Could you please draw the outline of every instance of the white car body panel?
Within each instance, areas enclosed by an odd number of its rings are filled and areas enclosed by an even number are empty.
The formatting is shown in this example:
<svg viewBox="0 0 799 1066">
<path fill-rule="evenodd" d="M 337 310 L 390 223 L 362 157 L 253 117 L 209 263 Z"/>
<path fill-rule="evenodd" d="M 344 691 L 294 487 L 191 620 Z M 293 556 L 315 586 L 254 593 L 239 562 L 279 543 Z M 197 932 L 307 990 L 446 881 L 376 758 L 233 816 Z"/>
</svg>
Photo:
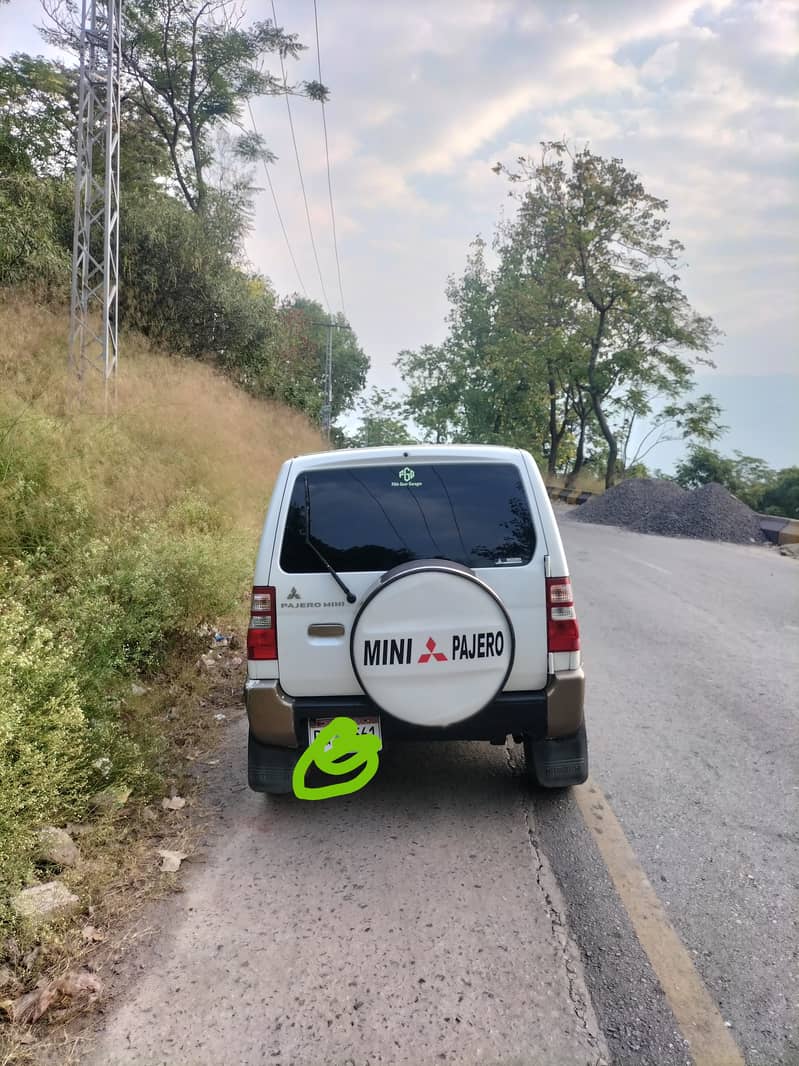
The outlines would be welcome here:
<svg viewBox="0 0 799 1066">
<path fill-rule="evenodd" d="M 350 605 L 333 577 L 326 573 L 300 574 L 283 572 L 280 565 L 282 535 L 295 478 L 308 471 L 339 467 L 388 466 L 417 463 L 510 463 L 518 469 L 528 497 L 537 542 L 531 562 L 524 566 L 474 568 L 475 574 L 498 593 L 512 619 L 516 638 L 515 661 L 504 691 L 536 691 L 545 688 L 552 663 L 547 651 L 547 613 L 545 575 L 568 576 L 565 555 L 552 508 L 538 468 L 529 453 L 514 449 L 489 446 L 414 446 L 333 451 L 300 457 L 286 462 L 280 470 L 270 504 L 257 558 L 254 584 L 276 587 L 278 661 L 248 661 L 248 676 L 252 679 L 278 679 L 288 696 L 362 696 L 350 659 L 350 631 L 364 595 L 382 575 L 376 572 L 344 573 L 341 578 L 358 599 Z M 309 625 L 341 624 L 343 635 L 315 636 L 309 633 Z M 565 653 L 564 661 L 556 663 L 558 670 L 579 666 L 579 653 Z"/>
</svg>

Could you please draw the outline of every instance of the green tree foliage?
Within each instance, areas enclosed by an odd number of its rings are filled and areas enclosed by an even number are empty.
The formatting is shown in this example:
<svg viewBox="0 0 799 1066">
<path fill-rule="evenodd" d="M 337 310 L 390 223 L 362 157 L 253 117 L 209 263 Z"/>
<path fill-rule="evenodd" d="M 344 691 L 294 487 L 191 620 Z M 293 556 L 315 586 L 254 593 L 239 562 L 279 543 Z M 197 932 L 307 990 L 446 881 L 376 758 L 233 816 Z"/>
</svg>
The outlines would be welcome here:
<svg viewBox="0 0 799 1066">
<path fill-rule="evenodd" d="M 373 386 L 367 395 L 361 397 L 357 408 L 360 419 L 358 429 L 351 437 L 342 436 L 341 445 L 349 447 L 362 447 L 411 444 L 417 443 L 410 431 L 405 420 L 407 407 L 404 401 L 399 395 L 396 389 L 383 390 Z"/>
<path fill-rule="evenodd" d="M 680 287 L 677 271 L 683 246 L 668 235 L 667 202 L 648 193 L 639 179 L 618 159 L 604 159 L 586 148 L 573 152 L 564 142 L 547 142 L 539 163 L 520 158 L 517 171 L 505 171 L 513 183 L 522 185 L 520 222 L 523 238 L 532 242 L 535 283 L 549 319 L 543 323 L 548 339 L 554 339 L 555 365 L 568 368 L 568 376 L 590 400 L 591 411 L 609 452 L 604 480 L 609 486 L 617 477 L 626 414 L 650 415 L 653 396 L 665 396 L 674 403 L 690 389 L 696 363 L 712 365 L 707 357 L 718 332 L 710 319 L 693 311 Z"/>
<path fill-rule="evenodd" d="M 759 510 L 765 513 L 785 516 L 790 518 L 799 519 L 799 467 L 795 466 L 780 470 L 772 478 L 768 486 L 763 493 L 760 502 Z"/>
<path fill-rule="evenodd" d="M 280 391 L 275 396 L 298 405 L 314 418 L 321 417 L 323 376 L 326 356 L 329 317 L 319 302 L 295 295 L 281 306 L 278 317 L 279 342 L 278 347 L 279 372 L 270 371 Z M 332 350 L 333 380 L 331 417 L 333 421 L 352 407 L 356 397 L 364 387 L 369 366 L 369 361 L 345 317 L 340 313 L 333 317 Z"/>
<path fill-rule="evenodd" d="M 171 147 L 131 81 L 126 87 L 121 116 L 120 314 L 123 321 L 175 351 L 196 358 L 213 358 L 235 381 L 256 394 L 281 399 L 319 418 L 326 331 L 316 324 L 328 318 L 318 303 L 294 300 L 281 307 L 269 283 L 246 268 L 242 240 L 251 217 L 251 182 L 240 136 L 226 123 L 256 91 L 278 91 L 278 81 L 254 69 L 265 51 L 299 52 L 298 40 L 264 24 L 242 31 L 230 3 L 189 3 L 185 0 L 130 0 L 125 19 L 132 35 L 141 32 L 146 13 L 168 19 L 166 64 L 171 69 L 185 42 L 188 13 L 192 13 L 189 61 L 198 63 L 194 89 L 174 71 L 170 88 L 178 115 L 189 107 L 179 94 L 192 91 L 199 134 L 201 169 L 184 178 L 195 192 L 202 184 L 207 210 L 170 191 L 170 184 L 180 184 L 173 162 L 189 168 L 194 156 L 182 133 Z M 77 68 L 20 53 L 0 64 L 0 285 L 26 285 L 48 294 L 67 295 L 72 244 L 74 137 L 77 90 Z M 333 417 L 350 408 L 364 384 L 369 362 L 341 315 L 333 336 Z M 68 36 L 75 5 L 59 4 L 54 10 L 62 19 L 63 27 L 53 32 Z M 319 95 L 322 88 L 304 84 L 287 90 Z M 103 160 L 94 161 L 101 177 Z"/>
<path fill-rule="evenodd" d="M 675 480 L 685 488 L 691 489 L 710 482 L 715 482 L 722 485 L 756 511 L 799 519 L 799 467 L 790 467 L 776 472 L 761 459 L 745 455 L 736 450 L 732 456 L 723 456 L 707 446 L 695 445 L 690 448 L 688 455 L 676 466 Z"/>
<path fill-rule="evenodd" d="M 621 459 L 623 469 L 641 462 L 655 448 L 662 443 L 680 440 L 696 442 L 711 442 L 728 429 L 719 421 L 723 410 L 711 394 L 704 394 L 679 404 L 675 403 L 667 404 L 655 417 L 650 419 L 650 426 L 631 454 L 630 443 L 636 419 L 643 409 L 644 414 L 650 414 L 651 406 L 648 396 L 636 396 L 623 423 L 623 437 Z"/>
<path fill-rule="evenodd" d="M 448 337 L 442 345 L 424 345 L 417 351 L 401 351 L 396 363 L 407 391 L 406 410 L 426 439 L 438 443 L 450 440 L 516 444 L 536 450 L 536 429 L 543 417 L 540 390 L 536 390 L 527 347 L 497 321 L 497 280 L 486 264 L 484 243 L 478 238 L 473 243 L 464 273 L 459 279 L 451 278 L 446 289 L 450 305 Z"/>
<path fill-rule="evenodd" d="M 499 227 L 495 240 L 496 268 L 488 269 L 483 241 L 474 242 L 462 277 L 448 282 L 449 332 L 442 344 L 401 352 L 396 362 L 407 390 L 407 412 L 428 440 L 486 441 L 527 447 L 547 463 L 549 474 L 567 473 L 570 481 L 604 457 L 604 478 L 608 486 L 665 440 L 681 439 L 710 442 L 720 434 L 720 409 L 711 396 L 691 397 L 695 366 L 704 362 L 718 332 L 710 319 L 693 311 L 681 289 L 677 269 L 682 246 L 668 236 L 667 203 L 650 195 L 619 159 L 606 160 L 585 149 L 573 152 L 565 143 L 549 142 L 538 163 L 522 158 L 508 175 L 517 201 L 517 214 Z M 642 443 L 631 455 L 632 433 L 643 422 L 649 426 Z"/>
<path fill-rule="evenodd" d="M 213 160 L 212 133 L 227 124 L 240 125 L 247 102 L 255 96 L 291 93 L 324 100 L 327 91 L 317 81 L 291 85 L 263 68 L 265 57 L 296 58 L 303 48 L 296 36 L 266 20 L 245 27 L 240 6 L 231 0 L 126 0 L 123 27 L 123 58 L 126 91 L 159 134 L 170 155 L 174 184 L 192 212 L 204 215 L 214 207 L 206 173 Z M 46 37 L 60 46 L 77 50 L 79 20 L 76 0 L 50 0 L 44 4 L 51 21 Z M 239 146 L 250 157 L 266 149 L 253 134 L 241 133 Z"/>
<path fill-rule="evenodd" d="M 736 491 L 737 485 L 734 459 L 723 456 L 709 447 L 698 445 L 690 448 L 688 455 L 676 466 L 675 479 L 683 488 L 692 489 L 704 484 L 714 482 L 722 485 L 732 492 Z"/>
<path fill-rule="evenodd" d="M 0 286 L 25 285 L 44 296 L 66 296 L 70 254 L 60 238 L 59 218 L 71 206 L 71 191 L 68 186 L 53 180 L 43 180 L 30 173 L 12 171 L 0 174 Z"/>
<path fill-rule="evenodd" d="M 77 110 L 77 85 L 76 72 L 61 63 L 18 53 L 0 61 L 0 173 L 31 172 L 43 177 L 65 177 L 74 167 L 74 134 Z"/>
<path fill-rule="evenodd" d="M 72 203 L 71 183 L 64 179 L 72 158 L 71 131 L 74 127 L 72 90 L 74 82 L 63 65 L 22 54 L 16 54 L 0 62 L 0 286 L 27 285 L 46 295 L 66 295 L 69 266 L 68 233 L 63 224 Z"/>
</svg>

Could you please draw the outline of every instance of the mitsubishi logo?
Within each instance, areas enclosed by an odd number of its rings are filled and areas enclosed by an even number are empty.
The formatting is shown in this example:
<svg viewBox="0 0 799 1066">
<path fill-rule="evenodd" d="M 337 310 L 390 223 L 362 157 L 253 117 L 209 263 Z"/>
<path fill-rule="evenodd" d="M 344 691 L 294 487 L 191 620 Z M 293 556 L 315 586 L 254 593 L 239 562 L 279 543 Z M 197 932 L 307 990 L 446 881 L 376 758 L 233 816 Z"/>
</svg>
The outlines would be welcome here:
<svg viewBox="0 0 799 1066">
<path fill-rule="evenodd" d="M 436 661 L 439 662 L 447 661 L 447 656 L 443 653 L 436 651 L 436 642 L 430 637 L 427 641 L 425 645 L 429 652 L 421 654 L 418 661 L 420 663 L 426 663 L 430 661 L 431 657 Z"/>
<path fill-rule="evenodd" d="M 295 587 L 293 586 L 287 596 L 287 600 L 299 600 L 302 598 Z"/>
</svg>

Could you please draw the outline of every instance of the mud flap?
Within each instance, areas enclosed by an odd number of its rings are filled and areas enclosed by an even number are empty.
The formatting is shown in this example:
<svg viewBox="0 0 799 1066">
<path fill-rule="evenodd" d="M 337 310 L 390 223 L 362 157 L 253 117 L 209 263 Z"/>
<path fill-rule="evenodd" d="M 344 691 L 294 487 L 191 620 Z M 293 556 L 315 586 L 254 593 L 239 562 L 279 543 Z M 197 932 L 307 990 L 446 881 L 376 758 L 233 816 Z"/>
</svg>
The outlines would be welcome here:
<svg viewBox="0 0 799 1066">
<path fill-rule="evenodd" d="M 525 736 L 524 745 L 527 775 L 533 785 L 544 788 L 562 788 L 586 782 L 588 774 L 588 750 L 586 729 L 584 723 L 578 732 L 571 736 L 558 738 L 534 740 Z"/>
<path fill-rule="evenodd" d="M 278 794 L 288 794 L 293 792 L 292 774 L 300 753 L 295 750 L 260 744 L 250 733 L 248 743 L 248 784 L 251 790 L 261 793 Z"/>
</svg>

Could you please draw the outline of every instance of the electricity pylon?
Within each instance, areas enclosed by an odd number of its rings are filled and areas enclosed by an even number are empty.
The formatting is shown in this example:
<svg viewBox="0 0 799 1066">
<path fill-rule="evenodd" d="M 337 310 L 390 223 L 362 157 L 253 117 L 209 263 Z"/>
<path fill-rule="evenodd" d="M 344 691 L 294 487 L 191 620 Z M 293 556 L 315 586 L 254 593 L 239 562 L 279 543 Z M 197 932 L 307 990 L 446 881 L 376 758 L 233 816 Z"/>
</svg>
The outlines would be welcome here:
<svg viewBox="0 0 799 1066">
<path fill-rule="evenodd" d="M 81 385 L 87 369 L 99 372 L 104 380 L 106 408 L 112 381 L 115 394 L 118 357 L 119 178 L 121 35 L 122 0 L 82 0 L 80 39 L 80 64 L 70 329 L 70 363 Z"/>
</svg>

